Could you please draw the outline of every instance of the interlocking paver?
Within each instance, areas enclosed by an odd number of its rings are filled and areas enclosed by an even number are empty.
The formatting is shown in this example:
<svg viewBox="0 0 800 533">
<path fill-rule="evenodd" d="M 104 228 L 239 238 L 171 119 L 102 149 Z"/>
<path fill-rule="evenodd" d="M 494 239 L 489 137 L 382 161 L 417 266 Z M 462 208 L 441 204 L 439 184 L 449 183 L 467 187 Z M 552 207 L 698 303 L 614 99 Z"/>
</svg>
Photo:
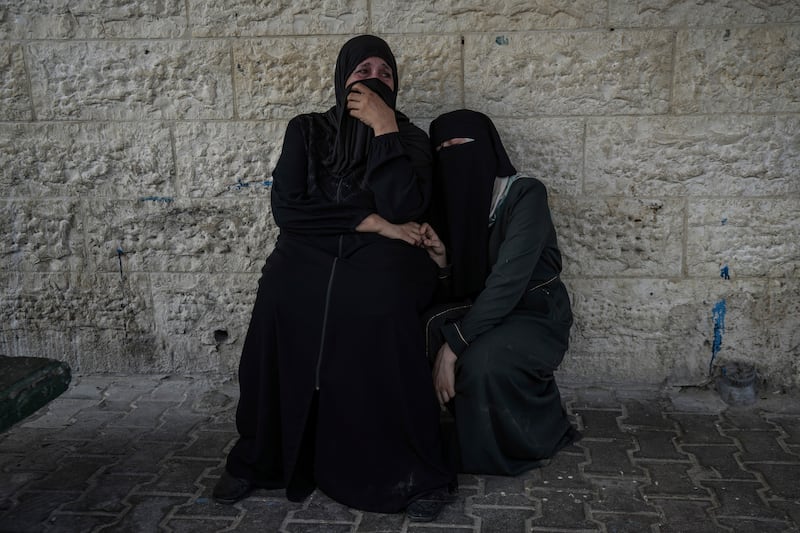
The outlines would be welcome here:
<svg viewBox="0 0 800 533">
<path fill-rule="evenodd" d="M 612 513 L 653 513 L 658 514 L 658 510 L 649 502 L 645 501 L 641 493 L 643 483 L 632 479 L 599 479 L 596 484 L 598 496 L 592 504 L 593 511 Z"/>
<path fill-rule="evenodd" d="M 594 387 L 563 390 L 568 412 L 585 435 L 583 440 L 561 451 L 549 464 L 514 477 L 461 474 L 457 501 L 447 505 L 433 524 L 410 523 L 403 513 L 385 515 L 348 509 L 317 490 L 303 503 L 288 502 L 282 491 L 255 490 L 251 497 L 232 506 L 216 504 L 210 494 L 224 467 L 224 458 L 237 436 L 234 423 L 237 392 L 235 383 L 216 384 L 205 378 L 142 376 L 76 376 L 72 387 L 40 412 L 0 435 L 0 531 L 134 531 L 204 532 L 208 531 L 393 533 L 620 532 L 681 533 L 799 531 L 800 513 L 800 399 L 784 395 L 748 408 L 730 408 L 708 391 L 665 395 Z"/>
<path fill-rule="evenodd" d="M 86 457 L 66 456 L 59 468 L 41 479 L 31 483 L 30 488 L 36 490 L 73 490 L 82 491 L 87 489 L 90 478 L 99 473 L 100 470 L 113 462 L 115 458 L 109 457 Z"/>
<path fill-rule="evenodd" d="M 767 459 L 771 461 L 786 462 L 797 462 L 800 460 L 797 456 L 786 451 L 780 444 L 778 438 L 782 435 L 777 431 L 759 431 L 737 430 L 726 430 L 725 433 L 729 436 L 734 437 L 740 444 L 743 450 L 741 457 L 742 462 L 757 461 L 760 459 Z"/>
<path fill-rule="evenodd" d="M 213 431 L 197 431 L 190 434 L 193 438 L 191 443 L 175 452 L 175 456 L 182 456 L 200 458 L 218 459 L 225 456 L 225 449 L 230 442 L 232 436 L 223 432 Z"/>
<path fill-rule="evenodd" d="M 623 427 L 630 426 L 635 426 L 652 429 L 675 430 L 676 426 L 675 422 L 669 419 L 664 415 L 663 408 L 660 402 L 654 401 L 629 400 L 624 403 L 625 414 L 621 418 L 621 423 Z"/>
<path fill-rule="evenodd" d="M 679 442 L 685 444 L 733 444 L 733 439 L 723 435 L 720 431 L 720 420 L 718 415 L 709 414 L 687 413 L 670 413 L 668 416 L 680 425 L 682 432 L 679 437 Z"/>
<path fill-rule="evenodd" d="M 629 453 L 638 450 L 633 437 L 619 435 L 623 438 L 604 440 L 597 440 L 583 439 L 580 444 L 589 450 L 590 462 L 584 466 L 584 473 L 599 476 L 611 476 L 643 478 L 646 474 L 639 466 L 635 466 L 630 460 Z"/>
<path fill-rule="evenodd" d="M 603 410 L 584 408 L 574 410 L 579 415 L 581 422 L 581 431 L 584 437 L 592 439 L 597 438 L 614 438 L 620 434 L 620 427 L 617 419 L 622 416 L 621 410 Z"/>
<path fill-rule="evenodd" d="M 104 473 L 96 477 L 93 481 L 93 486 L 86 490 L 80 498 L 63 506 L 61 511 L 120 513 L 126 509 L 127 505 L 123 503 L 124 498 L 138 485 L 148 482 L 152 477 L 151 475 L 117 474 Z"/>
<path fill-rule="evenodd" d="M 127 497 L 125 501 L 129 506 L 128 511 L 124 513 L 120 519 L 100 530 L 112 533 L 139 533 L 145 531 L 159 531 L 159 525 L 165 518 L 173 507 L 183 501 L 180 497 L 160 495 L 132 495 Z"/>
<path fill-rule="evenodd" d="M 0 515 L 0 531 L 39 531 L 54 511 L 64 503 L 72 501 L 80 497 L 80 492 L 34 491 L 28 490 L 16 497 L 16 505 Z"/>
<path fill-rule="evenodd" d="M 537 513 L 534 509 L 528 509 L 492 507 L 474 507 L 473 512 L 481 521 L 481 533 L 524 533 L 530 530 L 526 528 L 526 523 L 535 517 Z"/>
<path fill-rule="evenodd" d="M 720 524 L 729 528 L 734 532 L 739 532 L 750 531 L 760 533 L 793 533 L 798 530 L 786 522 L 780 521 L 753 520 L 738 518 L 734 519 L 722 518 L 718 520 Z"/>
<path fill-rule="evenodd" d="M 787 436 L 784 440 L 787 445 L 800 446 L 800 417 L 796 416 L 792 417 L 782 416 L 770 418 L 770 419 L 776 426 L 780 427 Z"/>
<path fill-rule="evenodd" d="M 575 491 L 587 491 L 593 488 L 592 482 L 586 479 L 582 472 L 582 466 L 589 463 L 585 454 L 558 453 L 547 467 L 536 470 L 527 483 L 528 489 L 533 491 L 540 490 L 548 491 L 550 490 L 567 489 Z"/>
<path fill-rule="evenodd" d="M 592 501 L 592 495 L 584 493 L 556 492 L 541 498 L 541 515 L 532 519 L 531 523 L 533 531 L 576 530 L 585 530 L 590 531 L 599 530 L 599 525 L 588 517 L 587 513 Z"/>
<path fill-rule="evenodd" d="M 690 463 L 678 462 L 639 462 L 649 472 L 650 484 L 643 487 L 643 493 L 649 497 L 656 496 L 688 496 L 694 498 L 709 498 L 708 492 L 692 480 L 690 471 L 696 467 Z"/>
<path fill-rule="evenodd" d="M 92 514 L 74 514 L 55 512 L 46 523 L 42 525 L 40 531 L 50 533 L 70 533 L 92 531 L 103 526 L 108 525 L 115 521 L 117 517 Z"/>
<path fill-rule="evenodd" d="M 196 483 L 210 465 L 208 461 L 202 459 L 170 458 L 164 462 L 156 477 L 153 481 L 141 485 L 138 489 L 138 493 L 158 492 L 190 495 L 196 493 L 200 487 Z"/>
<path fill-rule="evenodd" d="M 717 481 L 705 480 L 701 482 L 704 487 L 712 490 L 720 506 L 709 511 L 717 518 L 727 517 L 760 518 L 778 520 L 784 519 L 784 513 L 774 509 L 767 505 L 758 492 L 765 487 L 760 482 L 724 480 Z"/>
<path fill-rule="evenodd" d="M 755 480 L 755 475 L 747 470 L 736 458 L 741 453 L 736 445 L 681 445 L 682 450 L 693 455 L 700 466 L 695 475 L 696 479 L 722 479 L 745 480 Z"/>
<path fill-rule="evenodd" d="M 639 449 L 633 452 L 633 459 L 643 459 L 650 458 L 680 460 L 686 460 L 687 456 L 679 451 L 676 446 L 677 431 L 652 430 L 637 428 L 633 428 L 628 431 L 635 439 Z"/>
<path fill-rule="evenodd" d="M 223 531 L 229 528 L 233 525 L 233 519 L 200 517 L 198 518 L 173 518 L 167 521 L 165 525 L 173 533 L 195 533 L 205 531 Z"/>
<path fill-rule="evenodd" d="M 377 533 L 398 531 L 402 528 L 405 517 L 403 513 L 389 514 L 362 512 L 356 529 L 356 533 Z"/>
<path fill-rule="evenodd" d="M 730 531 L 719 526 L 708 512 L 713 505 L 711 501 L 671 499 L 659 499 L 652 502 L 662 510 L 664 520 L 660 528 L 660 533 L 706 533 Z"/>
<path fill-rule="evenodd" d="M 661 519 L 659 515 L 616 514 L 602 513 L 594 513 L 593 518 L 605 526 L 605 530 L 609 533 L 636 533 L 652 531 L 654 526 L 661 524 Z"/>
<path fill-rule="evenodd" d="M 800 503 L 800 462 L 792 464 L 764 463 L 746 463 L 746 467 L 751 471 L 760 473 L 763 477 L 769 487 L 768 493 L 769 497 L 776 497 L 784 499 L 794 500 Z"/>
</svg>

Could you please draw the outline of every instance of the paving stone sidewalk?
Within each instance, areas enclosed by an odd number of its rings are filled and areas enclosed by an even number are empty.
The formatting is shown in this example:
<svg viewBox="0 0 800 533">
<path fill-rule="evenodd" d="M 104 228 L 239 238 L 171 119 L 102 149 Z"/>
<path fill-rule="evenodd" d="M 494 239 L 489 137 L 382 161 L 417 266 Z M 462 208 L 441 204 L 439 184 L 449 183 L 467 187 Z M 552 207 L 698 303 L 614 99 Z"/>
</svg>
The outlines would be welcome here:
<svg viewBox="0 0 800 533">
<path fill-rule="evenodd" d="M 68 391 L 39 412 L 0 435 L 0 532 L 156 532 L 255 531 L 260 532 L 407 532 L 411 533 L 526 532 L 777 532 L 800 531 L 800 397 L 771 392 L 750 408 L 729 408 L 710 390 L 659 391 L 564 387 L 564 398 L 570 414 L 584 434 L 583 440 L 560 453 L 550 465 L 515 478 L 465 475 L 460 477 L 460 497 L 431 524 L 409 523 L 402 514 L 386 515 L 355 511 L 336 503 L 318 491 L 302 504 L 287 502 L 280 491 L 256 491 L 251 498 L 229 507 L 213 503 L 210 492 L 223 468 L 224 458 L 236 438 L 233 420 L 238 392 L 235 384 L 214 382 L 204 378 L 144 376 L 77 376 Z"/>
</svg>

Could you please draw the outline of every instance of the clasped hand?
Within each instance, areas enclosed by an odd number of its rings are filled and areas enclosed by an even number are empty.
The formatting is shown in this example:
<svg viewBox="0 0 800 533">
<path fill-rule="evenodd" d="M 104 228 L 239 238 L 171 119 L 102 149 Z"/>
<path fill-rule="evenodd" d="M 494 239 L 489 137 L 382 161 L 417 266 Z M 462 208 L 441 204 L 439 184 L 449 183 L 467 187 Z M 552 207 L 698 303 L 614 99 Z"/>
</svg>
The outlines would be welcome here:
<svg viewBox="0 0 800 533">
<path fill-rule="evenodd" d="M 346 99 L 347 109 L 352 117 L 356 118 L 366 125 L 373 129 L 375 136 L 399 131 L 394 111 L 388 106 L 380 96 L 362 83 L 355 83 L 348 94 Z"/>
</svg>

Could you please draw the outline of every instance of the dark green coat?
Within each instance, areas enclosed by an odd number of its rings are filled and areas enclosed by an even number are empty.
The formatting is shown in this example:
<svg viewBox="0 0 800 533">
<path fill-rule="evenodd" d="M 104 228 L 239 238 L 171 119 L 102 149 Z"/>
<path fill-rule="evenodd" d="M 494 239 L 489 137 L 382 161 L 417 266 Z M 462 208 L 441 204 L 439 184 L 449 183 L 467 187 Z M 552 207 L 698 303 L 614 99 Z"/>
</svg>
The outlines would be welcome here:
<svg viewBox="0 0 800 533">
<path fill-rule="evenodd" d="M 514 182 L 498 211 L 490 236 L 488 253 L 492 267 L 484 289 L 476 298 L 470 310 L 462 319 L 444 325 L 441 331 L 458 358 L 456 365 L 456 392 L 454 408 L 461 453 L 461 468 L 464 472 L 513 475 L 532 468 L 578 437 L 563 408 L 553 374 L 567 350 L 572 317 L 569 296 L 558 276 L 561 270 L 561 257 L 548 205 L 545 185 L 533 178 L 520 178 Z"/>
</svg>

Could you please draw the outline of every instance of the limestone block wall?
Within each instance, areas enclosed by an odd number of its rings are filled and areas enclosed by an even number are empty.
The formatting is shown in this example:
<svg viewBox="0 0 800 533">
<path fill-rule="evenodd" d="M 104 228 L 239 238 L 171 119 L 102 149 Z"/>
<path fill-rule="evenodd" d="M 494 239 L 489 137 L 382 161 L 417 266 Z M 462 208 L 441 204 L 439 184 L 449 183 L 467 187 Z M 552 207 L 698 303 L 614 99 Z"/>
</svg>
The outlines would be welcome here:
<svg viewBox="0 0 800 533">
<path fill-rule="evenodd" d="M 277 235 L 269 205 L 271 179 L 287 121 L 296 113 L 325 109 L 333 103 L 332 75 L 337 50 L 350 36 L 368 31 L 385 37 L 399 56 L 400 108 L 424 128 L 440 113 L 465 106 L 484 111 L 494 119 L 517 167 L 547 183 L 565 262 L 564 278 L 574 299 L 575 327 L 561 374 L 575 380 L 687 384 L 702 383 L 718 361 L 752 361 L 773 386 L 800 385 L 800 4 L 795 0 L 585 0 L 396 2 L 385 0 L 167 0 L 159 3 L 128 0 L 0 0 L 0 355 L 47 356 L 67 361 L 75 372 L 200 372 L 234 375 L 260 271 Z"/>
</svg>

